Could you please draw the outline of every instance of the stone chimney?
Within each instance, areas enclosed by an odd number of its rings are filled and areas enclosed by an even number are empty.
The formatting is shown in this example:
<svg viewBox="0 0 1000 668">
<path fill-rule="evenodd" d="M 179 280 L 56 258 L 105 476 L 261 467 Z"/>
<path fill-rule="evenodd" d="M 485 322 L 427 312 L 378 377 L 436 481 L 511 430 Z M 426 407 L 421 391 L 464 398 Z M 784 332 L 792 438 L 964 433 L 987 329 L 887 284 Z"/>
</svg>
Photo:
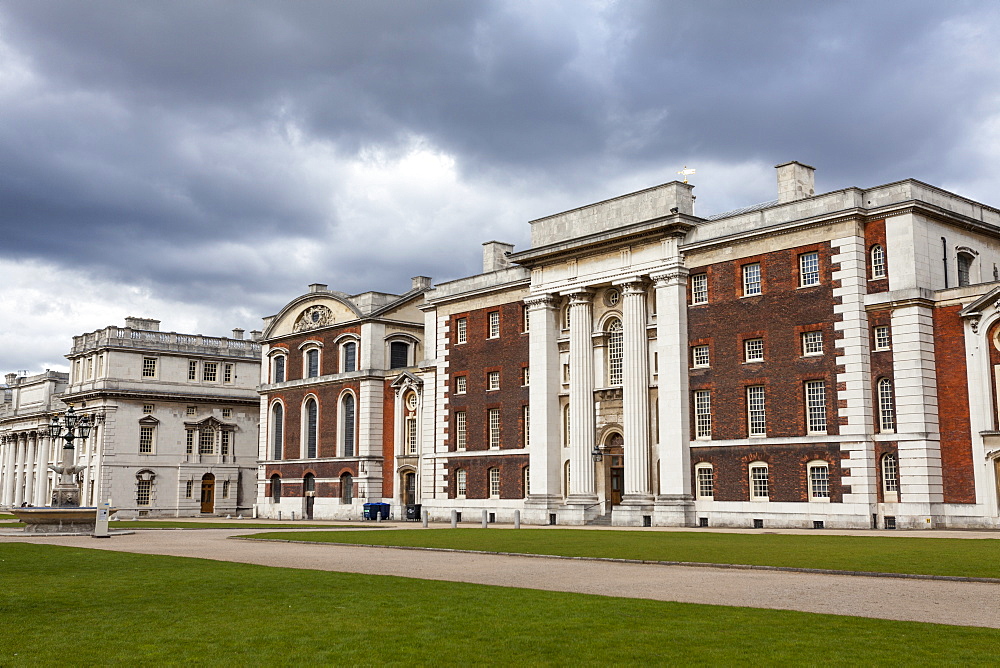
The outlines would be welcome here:
<svg viewBox="0 0 1000 668">
<path fill-rule="evenodd" d="M 508 268 L 510 265 L 509 256 L 513 251 L 515 245 L 498 241 L 488 241 L 483 244 L 483 273 L 487 273 L 497 271 Z"/>
<path fill-rule="evenodd" d="M 18 377 L 18 373 L 9 373 L 5 375 L 5 379 L 6 383 L 9 387 L 14 385 Z"/>
<path fill-rule="evenodd" d="M 815 168 L 792 160 L 792 162 L 777 165 L 778 199 L 779 204 L 787 203 L 814 196 L 814 176 Z"/>
<path fill-rule="evenodd" d="M 159 331 L 160 320 L 144 318 L 132 317 L 125 317 L 125 327 L 138 330 Z"/>
<path fill-rule="evenodd" d="M 328 290 L 328 284 L 314 283 L 309 285 L 309 292 L 311 293 L 324 292 Z"/>
<path fill-rule="evenodd" d="M 232 331 L 232 338 L 236 340 L 242 340 L 244 336 L 244 329 L 240 328 L 234 328 Z"/>
<path fill-rule="evenodd" d="M 417 276 L 411 278 L 411 290 L 427 289 L 431 287 L 431 283 L 432 279 L 426 276 Z"/>
<path fill-rule="evenodd" d="M 255 342 L 259 340 L 262 333 L 260 330 L 251 330 L 250 335 L 251 340 Z"/>
</svg>

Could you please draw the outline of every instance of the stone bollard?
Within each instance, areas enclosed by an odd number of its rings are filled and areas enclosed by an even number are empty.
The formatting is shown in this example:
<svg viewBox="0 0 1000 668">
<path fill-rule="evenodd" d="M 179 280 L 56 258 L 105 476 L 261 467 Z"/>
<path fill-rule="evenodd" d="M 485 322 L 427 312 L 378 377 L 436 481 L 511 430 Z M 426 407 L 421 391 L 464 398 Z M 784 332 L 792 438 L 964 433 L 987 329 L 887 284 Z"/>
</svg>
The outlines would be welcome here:
<svg viewBox="0 0 1000 668">
<path fill-rule="evenodd" d="M 451 514 L 451 528 L 457 528 L 458 521 L 457 518 L 457 510 L 452 509 Z"/>
<path fill-rule="evenodd" d="M 514 510 L 514 529 L 520 529 L 521 523 L 521 517 L 520 510 Z"/>
<path fill-rule="evenodd" d="M 488 511 L 483 509 L 482 514 L 482 528 L 485 528 L 484 529 L 488 527 Z"/>
<path fill-rule="evenodd" d="M 278 520 L 281 521 L 282 519 L 282 511 L 279 510 L 278 513 Z"/>
<path fill-rule="evenodd" d="M 429 511 L 425 509 L 422 512 L 422 526 L 427 529 L 429 522 Z"/>
</svg>

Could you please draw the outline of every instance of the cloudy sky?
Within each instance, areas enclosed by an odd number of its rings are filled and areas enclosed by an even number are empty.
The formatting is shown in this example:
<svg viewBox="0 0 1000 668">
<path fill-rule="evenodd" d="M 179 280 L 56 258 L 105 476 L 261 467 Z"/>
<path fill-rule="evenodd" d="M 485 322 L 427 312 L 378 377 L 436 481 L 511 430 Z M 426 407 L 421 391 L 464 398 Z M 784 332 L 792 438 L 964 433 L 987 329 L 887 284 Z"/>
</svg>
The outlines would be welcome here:
<svg viewBox="0 0 1000 668">
<path fill-rule="evenodd" d="M 128 315 L 160 318 L 164 330 L 223 335 L 235 326 L 251 330 L 316 281 L 347 292 L 405 290 L 417 274 L 443 281 L 478 271 L 483 240 L 498 239 L 527 246 L 528 220 L 671 180 L 684 165 L 696 168 L 697 214 L 706 215 L 775 198 L 774 164 L 795 159 L 817 167 L 817 191 L 915 178 L 1000 206 L 1000 3 L 926 2 L 565 1 L 215 2 L 0 0 L 0 371 L 64 369 L 72 335 L 120 323 Z"/>
</svg>

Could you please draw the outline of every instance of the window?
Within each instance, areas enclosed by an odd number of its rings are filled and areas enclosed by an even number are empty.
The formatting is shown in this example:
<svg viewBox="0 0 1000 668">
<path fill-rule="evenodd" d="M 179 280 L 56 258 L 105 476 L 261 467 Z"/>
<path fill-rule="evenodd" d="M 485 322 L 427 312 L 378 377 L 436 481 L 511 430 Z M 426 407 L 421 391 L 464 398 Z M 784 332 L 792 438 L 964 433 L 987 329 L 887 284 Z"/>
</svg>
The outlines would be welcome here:
<svg viewBox="0 0 1000 668">
<path fill-rule="evenodd" d="M 528 447 L 530 443 L 530 406 L 525 404 L 522 408 L 523 431 L 524 437 L 523 447 Z"/>
<path fill-rule="evenodd" d="M 232 418 L 233 414 L 233 410 L 230 408 L 223 408 L 222 411 L 222 417 L 225 418 Z"/>
<path fill-rule="evenodd" d="M 88 379 L 93 378 L 94 363 L 94 359 L 95 358 L 91 357 L 87 359 L 86 368 L 86 376 Z"/>
<path fill-rule="evenodd" d="M 748 416 L 748 430 L 750 436 L 766 436 L 765 402 L 763 386 L 750 386 L 746 388 L 746 396 Z"/>
<path fill-rule="evenodd" d="M 399 341 L 394 341 L 390 343 L 390 369 L 405 368 L 409 365 L 409 351 L 410 347 L 408 343 Z"/>
<path fill-rule="evenodd" d="M 199 432 L 199 455 L 210 455 L 214 453 L 215 433 L 208 430 L 203 430 Z"/>
<path fill-rule="evenodd" d="M 406 453 L 409 455 L 416 455 L 418 452 L 417 427 L 417 419 L 413 416 L 405 418 Z"/>
<path fill-rule="evenodd" d="M 825 381 L 809 381 L 805 383 L 805 394 L 807 429 L 808 433 L 827 433 Z"/>
<path fill-rule="evenodd" d="M 570 380 L 570 367 L 569 363 L 563 363 L 563 384 L 568 384 Z"/>
<path fill-rule="evenodd" d="M 571 428 L 570 427 L 570 407 L 568 404 L 563 407 L 563 447 L 569 447 L 570 443 Z"/>
<path fill-rule="evenodd" d="M 500 473 L 498 468 L 490 468 L 488 472 L 489 488 L 489 494 L 490 498 L 499 498 L 500 494 Z"/>
<path fill-rule="evenodd" d="M 567 461 L 564 468 L 564 495 L 567 496 L 570 494 L 571 484 L 571 463 Z"/>
<path fill-rule="evenodd" d="M 961 252 L 957 256 L 958 286 L 966 286 L 970 285 L 971 267 L 975 257 L 969 253 Z"/>
<path fill-rule="evenodd" d="M 196 416 L 197 414 L 197 406 L 187 406 L 186 409 L 186 415 L 189 416 Z"/>
<path fill-rule="evenodd" d="M 285 356 L 279 355 L 273 359 L 273 367 L 272 382 L 277 383 L 285 382 Z"/>
<path fill-rule="evenodd" d="M 745 362 L 760 362 L 764 360 L 763 338 L 754 338 L 752 339 L 745 339 L 744 344 Z"/>
<path fill-rule="evenodd" d="M 351 394 L 345 394 L 341 403 L 342 432 L 342 455 L 348 457 L 354 456 L 355 436 L 355 397 Z"/>
<path fill-rule="evenodd" d="M 881 245 L 876 244 L 871 247 L 870 255 L 871 279 L 882 279 L 887 277 L 885 251 Z"/>
<path fill-rule="evenodd" d="M 189 360 L 188 363 L 188 381 L 196 381 L 198 377 L 198 365 L 197 361 Z"/>
<path fill-rule="evenodd" d="M 463 469 L 456 469 L 456 497 L 463 498 L 466 496 L 467 490 L 466 471 Z"/>
<path fill-rule="evenodd" d="M 829 464 L 824 461 L 810 462 L 807 467 L 808 477 L 809 501 L 829 501 L 830 497 L 829 484 Z"/>
<path fill-rule="evenodd" d="M 144 405 L 143 406 L 143 413 L 148 415 L 153 413 L 156 407 L 152 404 L 146 404 Z"/>
<path fill-rule="evenodd" d="M 151 501 L 152 484 L 152 480 L 137 479 L 136 502 L 138 506 L 149 506 Z"/>
<path fill-rule="evenodd" d="M 500 408 L 493 408 L 488 410 L 489 446 L 490 449 L 498 449 L 500 446 Z"/>
<path fill-rule="evenodd" d="M 530 331 L 530 314 L 529 309 L 526 305 L 522 305 L 522 332 L 526 333 Z"/>
<path fill-rule="evenodd" d="M 344 504 L 353 504 L 353 476 L 349 473 L 345 473 L 340 477 L 341 493 L 341 502 Z"/>
<path fill-rule="evenodd" d="M 192 498 L 193 490 L 193 480 L 187 480 L 185 486 L 185 498 Z"/>
<path fill-rule="evenodd" d="M 281 497 L 281 480 L 279 474 L 275 474 L 270 477 L 271 483 L 271 494 L 272 502 L 276 503 L 280 501 Z"/>
<path fill-rule="evenodd" d="M 522 386 L 530 386 L 530 376 L 529 367 L 525 366 L 526 367 L 522 367 Z"/>
<path fill-rule="evenodd" d="M 458 318 L 456 321 L 456 343 L 467 343 L 467 318 Z"/>
<path fill-rule="evenodd" d="M 811 331 L 805 332 L 801 335 L 803 356 L 823 355 L 823 337 L 821 331 Z"/>
<path fill-rule="evenodd" d="M 311 378 L 318 377 L 320 373 L 320 351 L 316 348 L 312 348 L 306 351 L 306 377 Z"/>
<path fill-rule="evenodd" d="M 710 354 L 708 345 L 699 345 L 693 347 L 692 351 L 693 367 L 706 367 L 710 366 Z"/>
<path fill-rule="evenodd" d="M 234 365 L 231 363 L 225 363 L 223 369 L 223 383 L 232 383 L 234 378 Z"/>
<path fill-rule="evenodd" d="M 875 350 L 880 351 L 885 350 L 889 350 L 891 346 L 891 342 L 890 327 L 886 325 L 874 326 Z"/>
<path fill-rule="evenodd" d="M 749 468 L 750 480 L 750 499 L 753 501 L 765 501 L 769 500 L 769 485 L 768 464 L 761 462 L 756 462 L 751 464 Z"/>
<path fill-rule="evenodd" d="M 304 440 L 306 448 L 305 457 L 314 459 L 317 455 L 318 427 L 318 405 L 315 399 L 310 398 L 306 401 L 304 413 Z"/>
<path fill-rule="evenodd" d="M 696 493 L 698 498 L 714 499 L 714 470 L 712 465 L 708 463 L 700 463 L 695 466 L 696 480 Z"/>
<path fill-rule="evenodd" d="M 746 296 L 760 295 L 762 293 L 761 284 L 761 268 L 759 263 L 753 263 L 742 266 L 743 295 Z"/>
<path fill-rule="evenodd" d="M 231 455 L 231 446 L 232 432 L 226 430 L 220 432 L 220 445 L 221 455 L 226 456 Z"/>
<path fill-rule="evenodd" d="M 892 381 L 886 378 L 881 378 L 877 384 L 878 391 L 879 423 L 880 431 L 885 432 L 892 432 L 895 430 L 894 407 L 894 402 Z"/>
<path fill-rule="evenodd" d="M 487 391 L 495 391 L 500 389 L 500 371 L 488 371 L 487 374 Z"/>
<path fill-rule="evenodd" d="M 282 458 L 283 444 L 283 406 L 277 402 L 272 408 L 271 419 L 271 451 L 273 460 L 279 460 Z"/>
<path fill-rule="evenodd" d="M 799 255 L 799 262 L 800 287 L 805 287 L 819 285 L 820 283 L 818 252 L 810 252 Z"/>
<path fill-rule="evenodd" d="M 527 498 L 530 494 L 530 467 L 526 466 L 523 470 L 523 489 L 524 497 Z"/>
<path fill-rule="evenodd" d="M 607 352 L 608 358 L 608 379 L 609 385 L 614 386 L 621 385 L 623 381 L 623 329 L 621 320 L 615 318 L 609 323 L 608 330 Z"/>
<path fill-rule="evenodd" d="M 695 414 L 695 435 L 697 439 L 710 439 L 712 434 L 711 394 L 709 390 L 698 390 L 694 392 Z"/>
<path fill-rule="evenodd" d="M 492 311 L 488 313 L 488 338 L 498 338 L 500 335 L 500 315 L 499 311 Z"/>
<path fill-rule="evenodd" d="M 143 357 L 142 373 L 142 377 L 155 378 L 156 376 L 157 359 L 150 357 Z"/>
<path fill-rule="evenodd" d="M 203 381 L 208 382 L 217 382 L 217 376 L 218 362 L 203 362 Z"/>
<path fill-rule="evenodd" d="M 465 450 L 467 443 L 467 425 L 466 412 L 462 411 L 455 412 L 455 434 L 456 450 Z"/>
<path fill-rule="evenodd" d="M 104 355 L 99 355 L 97 363 L 97 376 L 99 377 L 103 376 L 104 364 Z"/>
<path fill-rule="evenodd" d="M 139 444 L 139 454 L 150 454 L 153 452 L 154 434 L 154 426 L 140 425 Z"/>
<path fill-rule="evenodd" d="M 357 362 L 357 344 L 354 342 L 346 342 L 342 348 L 342 372 L 352 372 L 357 370 L 356 366 Z"/>
<path fill-rule="evenodd" d="M 467 391 L 467 376 L 459 376 L 455 378 L 455 394 L 465 394 Z"/>
<path fill-rule="evenodd" d="M 883 456 L 881 462 L 882 486 L 884 498 L 884 502 L 890 503 L 898 502 L 899 485 L 898 474 L 898 463 L 896 454 L 892 453 L 888 453 Z"/>
<path fill-rule="evenodd" d="M 562 329 L 566 330 L 570 329 L 571 313 L 570 306 L 567 304 L 563 311 L 562 324 Z"/>
<path fill-rule="evenodd" d="M 699 304 L 704 304 L 708 302 L 708 287 L 707 274 L 702 273 L 691 275 L 691 303 L 696 305 Z"/>
<path fill-rule="evenodd" d="M 230 480 L 224 480 L 222 487 L 222 498 L 227 499 L 229 498 L 230 488 Z"/>
<path fill-rule="evenodd" d="M 185 451 L 187 455 L 193 454 L 194 442 L 194 438 L 195 430 L 191 429 L 186 429 L 185 431 L 186 447 Z"/>
</svg>

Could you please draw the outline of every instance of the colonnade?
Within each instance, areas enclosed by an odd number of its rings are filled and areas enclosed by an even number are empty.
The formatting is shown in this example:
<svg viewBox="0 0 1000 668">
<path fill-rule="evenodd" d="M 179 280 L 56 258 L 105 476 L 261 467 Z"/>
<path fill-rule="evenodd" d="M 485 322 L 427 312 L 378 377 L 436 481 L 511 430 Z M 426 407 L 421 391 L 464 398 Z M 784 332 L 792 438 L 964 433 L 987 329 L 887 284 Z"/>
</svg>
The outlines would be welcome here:
<svg viewBox="0 0 1000 668">
<path fill-rule="evenodd" d="M 32 506 L 44 506 L 50 503 L 51 492 L 56 480 L 56 474 L 48 469 L 49 465 L 61 462 L 62 439 L 52 439 L 45 430 L 37 428 L 13 432 L 0 437 L 0 507 L 18 507 L 26 504 Z M 88 439 L 76 441 L 76 461 L 86 467 L 83 472 L 83 493 L 80 500 L 86 505 L 94 505 L 99 494 L 99 461 L 97 427 Z"/>
</svg>

